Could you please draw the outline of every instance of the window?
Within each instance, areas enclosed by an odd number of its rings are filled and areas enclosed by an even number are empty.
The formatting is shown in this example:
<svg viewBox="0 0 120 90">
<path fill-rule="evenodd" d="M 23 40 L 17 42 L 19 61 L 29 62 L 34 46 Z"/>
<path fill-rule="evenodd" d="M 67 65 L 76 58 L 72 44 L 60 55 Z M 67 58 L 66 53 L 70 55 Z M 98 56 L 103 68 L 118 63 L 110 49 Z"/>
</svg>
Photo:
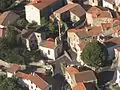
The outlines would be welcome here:
<svg viewBox="0 0 120 90">
<path fill-rule="evenodd" d="M 39 37 L 39 35 L 36 36 Z"/>
<path fill-rule="evenodd" d="M 33 86 L 31 86 L 31 89 L 33 89 Z"/>
<path fill-rule="evenodd" d="M 76 16 L 73 16 L 73 19 L 75 23 L 76 21 Z"/>
<path fill-rule="evenodd" d="M 50 86 L 49 90 L 52 90 Z"/>
<path fill-rule="evenodd" d="M 50 50 L 48 50 L 48 54 L 50 55 Z"/>
</svg>

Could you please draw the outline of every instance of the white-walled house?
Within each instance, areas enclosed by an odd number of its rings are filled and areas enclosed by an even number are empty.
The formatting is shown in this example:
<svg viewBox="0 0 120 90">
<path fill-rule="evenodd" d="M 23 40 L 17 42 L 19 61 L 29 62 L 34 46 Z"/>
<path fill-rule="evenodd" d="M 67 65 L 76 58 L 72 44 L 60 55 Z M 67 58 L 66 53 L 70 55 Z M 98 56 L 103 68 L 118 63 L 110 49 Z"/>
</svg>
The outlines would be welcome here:
<svg viewBox="0 0 120 90">
<path fill-rule="evenodd" d="M 45 57 L 46 58 L 54 60 L 58 58 L 63 52 L 63 48 L 61 47 L 63 47 L 62 44 L 63 43 L 57 43 L 56 39 L 55 42 L 53 39 L 49 38 L 48 39 L 40 43 L 39 48 L 41 56 Z"/>
<path fill-rule="evenodd" d="M 93 38 L 98 39 L 100 38 L 98 37 L 102 35 L 102 28 L 100 27 L 95 26 L 93 27 L 87 27 L 79 29 L 69 29 L 67 33 L 67 41 L 69 45 L 73 52 L 74 51 L 77 55 L 77 56 L 76 60 L 80 63 L 81 63 L 82 66 L 84 63 L 81 59 L 81 56 L 80 56 L 82 52 L 82 51 L 84 48 L 87 42 L 91 41 Z"/>
<path fill-rule="evenodd" d="M 93 84 L 97 82 L 96 76 L 95 76 L 93 71 L 89 70 L 80 72 L 75 68 L 71 66 L 67 66 L 66 68 L 65 66 L 65 74 L 64 72 L 65 78 L 70 85 L 72 89 L 72 90 L 78 90 L 78 89 L 76 89 L 77 87 L 75 86 L 79 84 L 80 82 L 81 84 L 81 89 L 79 86 L 79 89 L 80 90 L 87 90 L 86 86 L 87 87 L 88 86 L 84 84 L 94 83 Z M 95 86 L 94 88 L 90 89 L 92 88 L 88 88 L 91 90 L 95 90 Z"/>
<path fill-rule="evenodd" d="M 22 84 L 24 86 L 29 88 L 29 90 L 52 90 L 52 86 L 48 84 L 45 80 L 35 73 L 30 74 L 26 74 L 21 72 L 17 72 L 16 75 L 16 77 L 18 77 L 21 85 Z"/>
<path fill-rule="evenodd" d="M 109 23 L 110 21 L 110 24 L 113 20 L 113 17 L 110 11 L 105 9 L 106 8 L 102 9 L 99 7 L 94 7 L 96 6 L 89 8 L 86 13 L 86 16 L 87 24 L 93 26 L 100 26 L 102 22 L 103 23 Z"/>
<path fill-rule="evenodd" d="M 41 44 L 39 43 L 43 41 L 41 40 L 45 40 L 46 36 L 44 32 L 38 32 L 31 30 L 33 31 L 28 31 L 24 34 L 22 34 L 22 39 L 23 45 L 24 43 L 26 47 L 29 51 L 38 49 L 38 46 Z"/>
<path fill-rule="evenodd" d="M 110 9 L 114 10 L 115 0 L 102 0 L 103 6 L 104 7 L 106 7 Z"/>
<path fill-rule="evenodd" d="M 37 22 L 38 25 L 41 25 L 41 18 L 45 17 L 43 18 L 48 19 L 49 17 L 52 13 L 54 11 L 62 6 L 63 4 L 62 0 L 34 0 L 32 1 L 28 4 L 25 6 L 25 10 L 26 20 L 30 23 L 34 22 L 32 21 Z"/>
<path fill-rule="evenodd" d="M 54 17 L 58 20 L 61 21 L 63 21 L 67 19 L 73 23 L 75 25 L 76 23 L 76 25 L 85 20 L 85 11 L 81 5 L 74 3 L 70 4 L 72 3 L 70 3 L 57 10 L 53 12 Z"/>
</svg>

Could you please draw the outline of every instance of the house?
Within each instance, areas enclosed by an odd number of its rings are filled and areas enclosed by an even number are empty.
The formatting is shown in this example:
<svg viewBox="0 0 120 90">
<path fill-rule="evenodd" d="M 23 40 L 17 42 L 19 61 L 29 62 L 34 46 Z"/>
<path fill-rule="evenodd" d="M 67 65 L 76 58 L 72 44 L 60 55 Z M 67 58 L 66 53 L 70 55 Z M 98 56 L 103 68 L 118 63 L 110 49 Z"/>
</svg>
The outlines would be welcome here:
<svg viewBox="0 0 120 90">
<path fill-rule="evenodd" d="M 112 22 L 113 18 L 112 14 L 111 13 L 111 12 L 104 8 L 94 7 L 92 7 L 88 9 L 86 13 L 87 24 L 93 26 L 100 26 L 102 22 L 103 23 L 107 23 Z"/>
<path fill-rule="evenodd" d="M 95 26 L 93 27 L 86 27 L 79 29 L 70 29 L 68 30 L 67 35 L 68 36 L 67 39 L 68 44 L 72 50 L 73 51 L 77 54 L 77 56 L 76 60 L 82 65 L 85 63 L 81 60 L 81 54 L 84 48 L 87 43 L 88 42 L 92 40 L 93 39 L 99 40 L 100 37 L 103 33 L 102 27 L 100 26 Z"/>
<path fill-rule="evenodd" d="M 67 39 L 68 42 L 72 50 L 76 52 L 77 51 L 76 46 L 79 46 L 77 45 L 81 44 L 82 41 L 89 41 L 94 38 L 98 39 L 96 38 L 100 37 L 98 36 L 102 34 L 102 30 L 103 31 L 101 26 L 96 26 L 92 27 L 86 27 L 79 29 L 69 29 L 67 33 L 68 38 Z"/>
<path fill-rule="evenodd" d="M 61 21 L 65 21 L 67 23 L 68 22 L 72 22 L 75 27 L 75 23 L 77 26 L 79 23 L 84 21 L 85 19 L 85 11 L 81 6 L 81 5 L 74 3 L 70 4 L 72 3 L 70 3 L 57 10 L 53 12 L 54 17 L 58 20 Z"/>
<path fill-rule="evenodd" d="M 51 38 L 48 38 L 48 39 L 41 42 L 39 46 L 39 48 L 41 56 L 42 56 L 46 58 L 54 60 L 60 56 L 63 52 L 63 48 L 61 47 L 63 47 L 61 42 L 60 44 L 58 41 Z"/>
<path fill-rule="evenodd" d="M 106 7 L 110 9 L 114 10 L 115 2 L 115 0 L 102 0 L 103 6 L 104 7 Z"/>
<path fill-rule="evenodd" d="M 21 72 L 17 72 L 15 76 L 19 78 L 20 83 L 24 86 L 29 88 L 29 90 L 52 90 L 52 86 L 50 85 L 42 78 L 37 74 L 35 73 L 30 74 L 26 74 Z"/>
<path fill-rule="evenodd" d="M 18 20 L 20 16 L 15 13 L 11 11 L 5 11 L 7 12 L 3 12 L 0 16 L 0 28 L 4 28 L 10 24 L 12 24 L 17 20 Z"/>
<path fill-rule="evenodd" d="M 25 30 L 21 31 L 25 33 L 22 33 L 22 41 L 23 43 L 29 51 L 38 49 L 40 42 L 46 38 L 46 36 L 44 32 L 40 32 L 32 30 Z"/>
<path fill-rule="evenodd" d="M 77 69 L 71 66 L 69 66 L 65 68 L 65 78 L 70 85 L 73 90 L 79 90 L 76 88 L 81 87 L 81 90 L 86 90 L 88 90 L 88 89 L 86 89 L 86 88 L 85 84 L 90 83 L 96 83 L 97 81 L 96 77 L 93 72 L 93 71 L 90 70 L 86 71 L 79 72 Z M 95 89 L 91 89 L 89 88 L 89 90 L 90 90 L 94 90 Z"/>
<path fill-rule="evenodd" d="M 16 74 L 16 72 L 20 69 L 20 65 L 16 64 L 11 65 L 10 67 L 7 71 L 7 77 L 11 77 Z"/>
<path fill-rule="evenodd" d="M 32 0 L 30 3 L 25 6 L 25 8 L 26 20 L 30 23 L 34 22 L 32 21 L 37 22 L 38 25 L 41 25 L 41 20 L 43 17 L 48 20 L 49 16 L 53 13 L 52 12 L 59 8 L 63 5 L 63 0 Z"/>
</svg>

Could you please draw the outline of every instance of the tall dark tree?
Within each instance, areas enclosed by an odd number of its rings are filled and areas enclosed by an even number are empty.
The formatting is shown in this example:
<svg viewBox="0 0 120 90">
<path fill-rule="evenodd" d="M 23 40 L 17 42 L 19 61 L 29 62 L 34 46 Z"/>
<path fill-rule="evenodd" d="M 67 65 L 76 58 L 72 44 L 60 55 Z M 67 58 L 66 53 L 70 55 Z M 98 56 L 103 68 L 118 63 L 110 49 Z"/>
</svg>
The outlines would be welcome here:
<svg viewBox="0 0 120 90">
<path fill-rule="evenodd" d="M 21 84 L 20 86 L 18 79 L 14 77 L 12 78 L 8 78 L 4 79 L 0 85 L 0 90 L 29 90 L 23 87 L 22 86 Z"/>
<path fill-rule="evenodd" d="M 88 42 L 84 49 L 83 50 L 82 55 L 81 53 L 81 58 L 84 62 L 85 63 L 90 66 L 96 67 L 100 67 L 104 65 L 106 63 L 108 55 L 106 54 L 108 54 L 107 51 L 106 47 L 104 45 L 97 41 L 93 40 L 92 42 Z"/>
<path fill-rule="evenodd" d="M 24 18 L 20 19 L 19 19 L 16 24 L 18 24 L 16 26 L 21 29 L 25 28 L 28 23 Z"/>
<path fill-rule="evenodd" d="M 17 29 L 13 26 L 8 26 L 6 29 L 6 35 L 4 41 L 6 41 L 6 44 L 9 45 L 7 46 L 11 48 L 16 46 L 17 44 L 17 31 L 14 29 Z"/>
<path fill-rule="evenodd" d="M 0 0 L 0 10 L 3 11 L 9 7 L 14 1 L 15 0 Z"/>
</svg>

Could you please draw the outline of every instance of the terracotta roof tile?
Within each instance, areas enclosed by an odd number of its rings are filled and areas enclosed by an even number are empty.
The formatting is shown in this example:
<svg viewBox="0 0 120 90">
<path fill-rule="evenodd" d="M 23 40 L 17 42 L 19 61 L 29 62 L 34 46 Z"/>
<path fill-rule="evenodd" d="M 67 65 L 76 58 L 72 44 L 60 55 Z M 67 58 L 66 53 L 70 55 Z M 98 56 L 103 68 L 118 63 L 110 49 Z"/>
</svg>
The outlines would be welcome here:
<svg viewBox="0 0 120 90">
<path fill-rule="evenodd" d="M 83 71 L 75 74 L 74 76 L 77 83 L 81 83 L 80 82 L 84 83 L 93 82 L 97 80 L 97 79 L 93 71 L 91 70 L 86 70 L 88 71 Z"/>
<path fill-rule="evenodd" d="M 74 86 L 72 90 L 86 90 L 86 88 L 84 84 L 82 83 L 78 83 L 78 84 Z"/>
<path fill-rule="evenodd" d="M 92 27 L 88 27 L 80 29 L 69 29 L 68 32 L 72 32 L 76 33 L 79 37 L 79 38 L 83 38 L 97 35 L 101 34 L 103 31 L 101 26 L 96 26 Z M 86 29 L 87 29 L 87 30 L 86 31 Z"/>
<path fill-rule="evenodd" d="M 22 72 L 18 72 L 17 71 L 16 76 L 22 79 L 28 79 L 28 77 L 29 75 Z"/>
<path fill-rule="evenodd" d="M 109 43 L 107 44 L 112 43 L 119 45 L 120 45 L 120 38 L 117 37 L 113 38 L 112 38 L 106 41 L 105 40 L 105 44 Z"/>
<path fill-rule="evenodd" d="M 98 7 L 91 7 L 87 12 L 92 14 L 92 17 L 95 18 L 104 18 L 105 17 L 112 18 L 112 16 L 110 12 L 105 10 L 103 10 Z"/>
<path fill-rule="evenodd" d="M 13 73 L 19 70 L 20 66 L 21 65 L 15 64 L 11 65 L 12 66 L 8 69 L 8 73 L 9 72 Z"/>
<path fill-rule="evenodd" d="M 75 68 L 71 66 L 70 67 L 66 67 L 65 69 L 67 73 L 68 72 L 70 75 L 71 76 L 75 74 L 75 73 L 79 73 L 79 71 Z"/>
<path fill-rule="evenodd" d="M 79 4 L 68 4 L 59 9 L 54 12 L 55 13 L 63 13 L 70 10 L 72 8 L 73 8 Z"/>
<path fill-rule="evenodd" d="M 33 74 L 29 74 L 29 78 L 28 79 L 37 86 L 42 90 L 44 90 L 48 85 L 49 84 L 36 74 L 32 75 Z"/>
<path fill-rule="evenodd" d="M 112 24 L 110 23 L 103 23 L 101 24 L 103 29 L 103 30 L 107 30 L 111 28 L 112 28 Z"/>
<path fill-rule="evenodd" d="M 101 34 L 103 32 L 102 28 L 98 26 L 98 28 L 96 25 L 95 27 L 91 27 L 91 30 L 90 28 L 88 32 L 87 32 L 89 36 L 92 36 Z"/>
<path fill-rule="evenodd" d="M 35 73 L 33 74 L 26 74 L 21 72 L 17 72 L 16 75 L 16 76 L 20 78 L 29 80 L 42 90 L 44 90 L 49 84 L 44 80 L 36 74 Z"/>
<path fill-rule="evenodd" d="M 86 45 L 86 43 L 85 42 L 81 42 L 79 45 L 80 49 L 83 50 Z"/>
<path fill-rule="evenodd" d="M 40 10 L 45 8 L 57 1 L 59 0 L 35 0 L 31 2 L 27 5 L 33 5 Z"/>
</svg>

